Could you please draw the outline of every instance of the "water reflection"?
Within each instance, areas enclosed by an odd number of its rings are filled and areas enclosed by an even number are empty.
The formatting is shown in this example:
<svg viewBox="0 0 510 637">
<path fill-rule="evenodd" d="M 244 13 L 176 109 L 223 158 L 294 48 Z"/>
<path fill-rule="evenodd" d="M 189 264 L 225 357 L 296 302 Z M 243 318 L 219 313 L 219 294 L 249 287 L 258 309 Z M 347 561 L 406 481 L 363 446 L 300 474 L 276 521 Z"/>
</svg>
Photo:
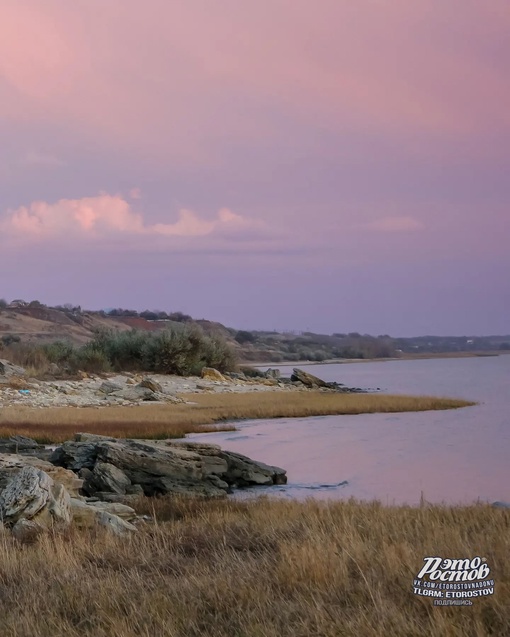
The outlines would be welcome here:
<svg viewBox="0 0 510 637">
<path fill-rule="evenodd" d="M 290 482 L 285 487 L 256 490 L 284 497 L 297 497 L 378 499 L 385 503 L 418 503 L 422 495 L 429 502 L 466 503 L 477 501 L 510 500 L 510 355 L 494 358 L 440 359 L 395 362 L 312 366 L 311 371 L 318 376 L 356 386 L 377 386 L 388 392 L 442 395 L 478 400 L 482 403 L 474 407 L 451 411 L 398 414 L 372 414 L 352 416 L 334 416 L 247 422 L 239 426 L 239 431 L 189 436 L 190 438 L 219 444 L 226 448 L 287 469 Z M 281 368 L 284 375 L 292 370 Z"/>
</svg>

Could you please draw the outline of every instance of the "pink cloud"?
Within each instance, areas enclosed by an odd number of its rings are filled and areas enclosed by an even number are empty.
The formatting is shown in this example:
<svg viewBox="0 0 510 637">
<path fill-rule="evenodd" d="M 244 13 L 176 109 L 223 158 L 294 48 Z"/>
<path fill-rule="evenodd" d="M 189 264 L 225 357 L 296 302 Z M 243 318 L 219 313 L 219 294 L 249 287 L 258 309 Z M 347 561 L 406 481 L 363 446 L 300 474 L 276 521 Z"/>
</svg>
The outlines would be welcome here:
<svg viewBox="0 0 510 637">
<path fill-rule="evenodd" d="M 221 209 L 214 219 L 204 219 L 191 210 L 181 209 L 175 222 L 147 224 L 142 214 L 133 210 L 131 203 L 118 194 L 114 196 L 103 193 L 97 196 L 78 199 L 62 199 L 54 203 L 40 201 L 8 211 L 0 221 L 0 230 L 3 237 L 9 237 L 28 242 L 57 239 L 83 239 L 100 240 L 108 237 L 123 236 L 200 237 L 213 236 L 234 237 L 237 231 L 261 231 L 262 223 L 244 217 L 225 208 Z"/>
</svg>

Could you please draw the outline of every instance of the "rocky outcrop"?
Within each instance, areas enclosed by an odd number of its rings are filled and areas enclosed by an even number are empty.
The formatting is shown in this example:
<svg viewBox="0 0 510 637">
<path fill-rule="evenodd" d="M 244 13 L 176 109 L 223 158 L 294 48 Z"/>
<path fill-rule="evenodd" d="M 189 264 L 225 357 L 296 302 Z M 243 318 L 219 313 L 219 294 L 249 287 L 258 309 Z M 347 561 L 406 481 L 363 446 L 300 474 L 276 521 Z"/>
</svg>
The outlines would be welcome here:
<svg viewBox="0 0 510 637">
<path fill-rule="evenodd" d="M 79 434 L 77 440 L 67 442 L 55 450 L 50 459 L 52 463 L 77 472 L 84 479 L 83 490 L 88 495 L 111 493 L 120 495 L 132 493 L 139 486 L 147 496 L 163 494 L 186 495 L 205 497 L 223 497 L 234 487 L 279 484 L 287 482 L 284 469 L 267 465 L 232 452 L 222 451 L 219 446 L 181 441 L 157 441 L 123 440 Z"/>
<path fill-rule="evenodd" d="M 353 388 L 347 387 L 342 384 L 335 382 L 327 382 L 299 368 L 294 368 L 290 380 L 291 382 L 300 384 L 309 389 L 327 389 L 344 393 L 363 393 L 367 391 L 360 388 Z"/>
<path fill-rule="evenodd" d="M 11 376 L 20 377 L 25 374 L 25 369 L 19 366 L 14 365 L 8 361 L 4 359 L 0 359 L 0 381 L 2 376 L 6 378 L 13 377 Z"/>
<path fill-rule="evenodd" d="M 71 471 L 34 458 L 15 455 L 0 455 L 0 525 L 11 529 L 13 536 L 22 543 L 34 543 L 39 536 L 50 528 L 66 528 L 72 523 L 81 528 L 91 528 L 97 525 L 105 527 L 114 534 L 124 534 L 137 530 L 131 522 L 137 517 L 134 509 L 124 504 L 97 501 L 88 502 L 80 493 L 83 481 Z"/>
<path fill-rule="evenodd" d="M 35 457 L 15 454 L 0 454 L 0 492 L 6 487 L 10 480 L 20 472 L 23 467 L 29 466 L 44 472 L 55 482 L 63 485 L 72 497 L 77 497 L 80 493 L 82 488 L 83 482 L 74 472 Z"/>
<path fill-rule="evenodd" d="M 70 503 L 70 497 L 63 485 L 55 482 L 48 474 L 34 467 L 26 465 L 11 478 L 0 494 L 0 518 L 6 527 L 14 526 L 19 520 L 24 519 L 30 520 L 42 527 L 48 527 L 54 525 L 65 527 L 69 525 L 71 520 Z"/>
<path fill-rule="evenodd" d="M 141 496 L 165 494 L 212 498 L 224 497 L 234 487 L 281 484 L 286 483 L 286 473 L 283 469 L 265 464 L 235 453 L 221 450 L 219 446 L 185 441 L 173 441 L 124 440 L 88 434 L 78 434 L 75 440 L 66 442 L 52 452 L 49 462 L 36 457 L 13 453 L 0 455 L 0 524 L 10 529 L 19 542 L 32 543 L 49 528 L 67 528 L 71 523 L 80 528 L 103 526 L 113 533 L 123 535 L 136 531 L 134 522 L 138 519 L 134 509 L 127 505 Z M 33 446 L 28 439 L 15 440 L 29 451 Z"/>
<path fill-rule="evenodd" d="M 300 382 L 307 387 L 312 388 L 330 388 L 331 384 L 305 371 L 298 368 L 294 368 L 291 377 L 291 381 L 296 382 Z"/>
</svg>

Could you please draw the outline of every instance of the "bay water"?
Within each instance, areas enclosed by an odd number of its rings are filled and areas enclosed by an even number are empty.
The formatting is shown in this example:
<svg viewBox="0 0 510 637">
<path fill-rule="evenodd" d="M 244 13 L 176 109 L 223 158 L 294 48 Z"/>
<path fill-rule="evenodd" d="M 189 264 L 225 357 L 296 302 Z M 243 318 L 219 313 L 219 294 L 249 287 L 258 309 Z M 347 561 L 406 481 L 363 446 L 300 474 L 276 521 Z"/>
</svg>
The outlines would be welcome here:
<svg viewBox="0 0 510 637">
<path fill-rule="evenodd" d="M 288 473 L 288 485 L 246 490 L 236 497 L 249 497 L 262 493 L 288 498 L 339 498 L 376 499 L 386 504 L 417 504 L 422 500 L 435 503 L 466 504 L 478 501 L 510 501 L 510 355 L 486 357 L 454 358 L 318 365 L 306 366 L 306 370 L 326 380 L 364 388 L 378 388 L 385 393 L 455 397 L 478 401 L 476 406 L 453 410 L 387 414 L 374 414 L 247 421 L 236 423 L 237 431 L 190 435 L 191 440 L 215 443 L 230 451 L 238 452 L 269 464 L 284 467 Z M 282 376 L 291 375 L 293 367 L 281 366 Z"/>
</svg>

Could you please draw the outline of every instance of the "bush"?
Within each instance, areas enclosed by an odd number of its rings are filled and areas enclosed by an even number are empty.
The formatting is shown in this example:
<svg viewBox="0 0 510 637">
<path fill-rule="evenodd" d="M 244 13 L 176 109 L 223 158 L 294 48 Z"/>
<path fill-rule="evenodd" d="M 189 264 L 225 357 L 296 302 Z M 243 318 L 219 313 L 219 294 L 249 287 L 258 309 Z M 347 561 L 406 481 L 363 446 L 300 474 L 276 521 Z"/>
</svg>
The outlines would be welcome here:
<svg viewBox="0 0 510 637">
<path fill-rule="evenodd" d="M 136 330 L 123 332 L 104 331 L 97 334 L 90 346 L 94 351 L 101 352 L 108 363 L 114 370 L 139 370 L 181 375 L 199 374 L 203 366 L 214 367 L 220 371 L 228 371 L 236 368 L 236 362 L 234 352 L 222 338 L 206 336 L 200 327 L 193 325 L 179 324 L 160 332 L 141 332 Z"/>
<path fill-rule="evenodd" d="M 243 330 L 239 330 L 236 335 L 235 339 L 239 344 L 250 343 L 255 342 L 256 338 L 253 333 Z"/>
<path fill-rule="evenodd" d="M 73 374 L 80 370 L 93 373 L 103 373 L 111 370 L 120 371 L 142 371 L 181 375 L 198 375 L 204 366 L 213 367 L 222 372 L 236 370 L 236 360 L 234 351 L 223 338 L 207 336 L 199 326 L 180 323 L 160 332 L 124 331 L 103 330 L 96 333 L 92 341 L 78 348 L 68 342 L 58 341 L 50 344 L 38 345 L 8 341 L 5 355 L 12 363 L 28 368 L 42 375 L 49 372 L 51 364 L 56 364 L 62 371 Z"/>
</svg>

